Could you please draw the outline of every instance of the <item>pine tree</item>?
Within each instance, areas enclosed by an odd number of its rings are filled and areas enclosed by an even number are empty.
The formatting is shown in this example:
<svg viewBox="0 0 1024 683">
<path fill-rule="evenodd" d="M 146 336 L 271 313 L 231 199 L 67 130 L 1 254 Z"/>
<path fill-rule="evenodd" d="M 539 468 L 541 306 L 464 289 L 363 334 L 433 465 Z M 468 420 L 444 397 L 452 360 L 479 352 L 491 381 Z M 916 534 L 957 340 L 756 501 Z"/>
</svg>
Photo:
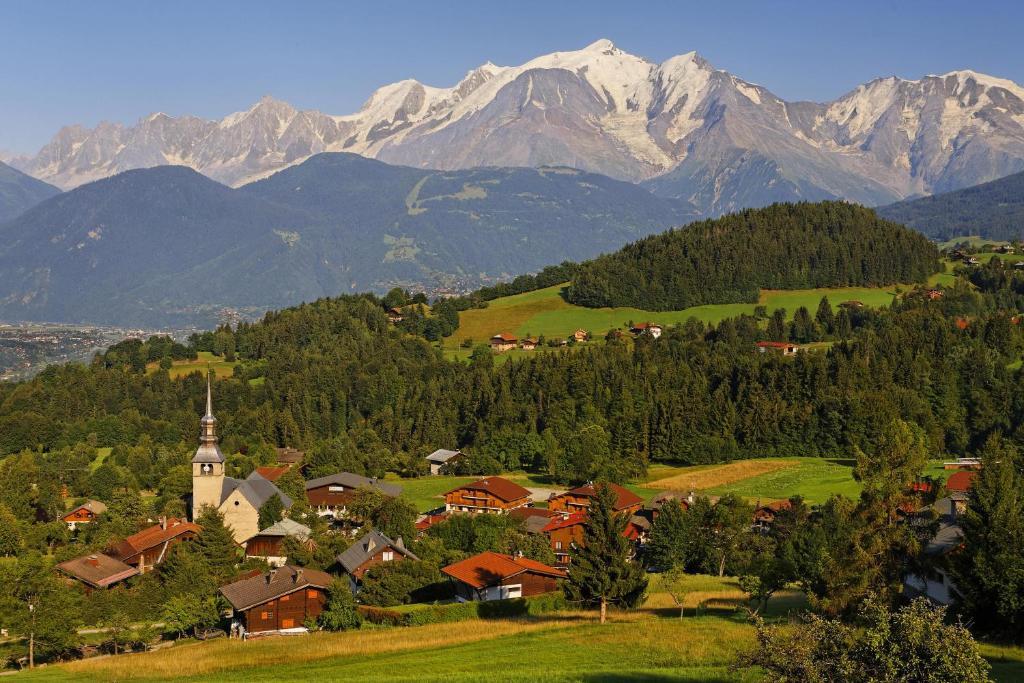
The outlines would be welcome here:
<svg viewBox="0 0 1024 683">
<path fill-rule="evenodd" d="M 834 332 L 835 322 L 835 317 L 830 303 L 827 297 L 823 296 L 819 304 L 815 317 L 816 321 L 824 333 L 831 334 Z"/>
<path fill-rule="evenodd" d="M 616 497 L 611 488 L 605 483 L 599 483 L 595 486 L 597 494 L 591 501 L 584 527 L 583 547 L 571 555 L 571 563 L 564 587 L 567 598 L 571 601 L 591 605 L 598 605 L 600 609 L 600 622 L 605 624 L 608 603 L 627 608 L 634 607 L 642 601 L 648 584 L 643 568 L 639 563 L 630 561 L 631 542 L 623 536 L 629 518 L 614 512 Z"/>
<path fill-rule="evenodd" d="M 223 515 L 213 507 L 207 506 L 202 509 L 196 521 L 202 528 L 202 532 L 193 543 L 206 562 L 214 579 L 220 582 L 226 581 L 234 575 L 239 553 L 239 546 L 235 543 L 231 530 L 225 525 Z"/>
<path fill-rule="evenodd" d="M 767 334 L 770 340 L 777 341 L 786 341 L 788 336 L 786 326 L 785 309 L 779 308 L 774 311 L 768 323 Z"/>
</svg>

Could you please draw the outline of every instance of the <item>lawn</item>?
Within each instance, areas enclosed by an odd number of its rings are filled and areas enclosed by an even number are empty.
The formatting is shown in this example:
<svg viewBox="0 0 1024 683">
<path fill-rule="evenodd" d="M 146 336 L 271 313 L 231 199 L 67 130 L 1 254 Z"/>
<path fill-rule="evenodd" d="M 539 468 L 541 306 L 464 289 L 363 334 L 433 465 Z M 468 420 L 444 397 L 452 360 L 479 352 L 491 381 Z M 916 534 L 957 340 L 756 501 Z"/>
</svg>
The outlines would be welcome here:
<svg viewBox="0 0 1024 683">
<path fill-rule="evenodd" d="M 559 294 L 564 285 L 557 285 L 543 289 L 493 300 L 487 308 L 460 312 L 460 328 L 444 342 L 447 349 L 456 351 L 464 340 L 471 339 L 474 343 L 485 342 L 494 334 L 505 332 L 520 336 L 568 337 L 577 329 L 587 330 L 600 337 L 611 329 L 622 328 L 630 322 L 650 321 L 665 325 L 682 323 L 692 317 L 707 323 L 716 323 L 723 319 L 754 312 L 755 304 L 729 304 L 698 306 L 678 311 L 649 311 L 626 307 L 592 309 L 573 305 L 564 301 Z M 802 305 L 814 312 L 823 296 L 827 296 L 834 308 L 846 300 L 858 300 L 871 307 L 891 305 L 897 286 L 881 288 L 830 288 L 799 290 L 762 290 L 759 303 L 770 311 L 784 307 L 789 315 Z"/>
<path fill-rule="evenodd" d="M 94 471 L 99 468 L 110 454 L 113 449 L 110 447 L 102 447 L 97 449 L 97 457 L 89 464 L 90 471 Z"/>
<path fill-rule="evenodd" d="M 443 494 L 452 489 L 469 482 L 476 480 L 480 477 L 426 476 L 418 478 L 402 479 L 390 474 L 386 478 L 389 482 L 401 485 L 404 497 L 411 501 L 419 512 L 424 512 L 444 505 Z"/>
<path fill-rule="evenodd" d="M 172 366 L 168 373 L 171 379 L 183 377 L 197 371 L 203 373 L 209 369 L 213 371 L 217 379 L 231 378 L 238 361 L 228 362 L 210 352 L 198 352 L 197 360 L 188 360 L 174 361 Z M 159 367 L 158 361 L 147 364 L 147 372 L 155 372 Z"/>
</svg>

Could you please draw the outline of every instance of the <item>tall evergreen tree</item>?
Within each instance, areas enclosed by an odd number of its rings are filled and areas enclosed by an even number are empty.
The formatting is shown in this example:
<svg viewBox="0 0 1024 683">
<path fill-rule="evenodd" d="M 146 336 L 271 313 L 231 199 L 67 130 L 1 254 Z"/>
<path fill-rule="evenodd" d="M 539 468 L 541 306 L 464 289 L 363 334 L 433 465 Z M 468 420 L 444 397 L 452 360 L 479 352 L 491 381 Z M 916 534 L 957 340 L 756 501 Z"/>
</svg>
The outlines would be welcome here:
<svg viewBox="0 0 1024 683">
<path fill-rule="evenodd" d="M 214 579 L 222 583 L 233 577 L 239 557 L 239 547 L 235 542 L 231 531 L 225 524 L 223 515 L 216 509 L 211 506 L 206 506 L 201 511 L 196 521 L 202 528 L 202 532 L 196 540 L 192 542 L 199 553 L 205 560 Z"/>
<path fill-rule="evenodd" d="M 831 305 L 827 297 L 823 296 L 820 301 L 816 312 L 815 319 L 818 324 L 824 333 L 831 334 L 834 332 L 835 318 Z"/>
<path fill-rule="evenodd" d="M 771 341 L 786 341 L 788 337 L 788 333 L 786 325 L 785 309 L 780 308 L 774 310 L 769 320 L 767 328 L 767 335 Z"/>
<path fill-rule="evenodd" d="M 627 608 L 635 607 L 642 601 L 648 584 L 643 567 L 637 562 L 631 561 L 631 541 L 623 536 L 628 520 L 627 516 L 615 513 L 616 495 L 604 481 L 595 485 L 597 494 L 591 501 L 584 527 L 583 546 L 571 554 L 571 562 L 567 579 L 563 585 L 567 598 L 571 601 L 588 605 L 598 605 L 600 612 L 600 622 L 605 624 L 608 604 Z"/>
</svg>

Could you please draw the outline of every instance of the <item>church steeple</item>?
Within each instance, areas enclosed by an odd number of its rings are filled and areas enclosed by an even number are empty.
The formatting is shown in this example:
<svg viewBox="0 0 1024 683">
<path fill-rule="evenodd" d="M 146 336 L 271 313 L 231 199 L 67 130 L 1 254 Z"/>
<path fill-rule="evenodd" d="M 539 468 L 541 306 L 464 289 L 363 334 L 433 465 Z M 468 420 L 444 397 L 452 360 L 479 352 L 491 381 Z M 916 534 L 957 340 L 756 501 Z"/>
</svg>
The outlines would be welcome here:
<svg viewBox="0 0 1024 683">
<path fill-rule="evenodd" d="M 201 419 L 200 445 L 192 461 L 194 463 L 223 463 L 225 459 L 217 445 L 218 439 L 216 432 L 216 425 L 217 421 L 212 412 L 212 388 L 209 373 L 207 379 L 207 394 L 206 413 Z"/>
<path fill-rule="evenodd" d="M 207 398 L 206 413 L 201 419 L 200 444 L 192 460 L 193 480 L 192 503 L 192 520 L 197 519 L 204 506 L 219 508 L 224 498 L 225 459 L 217 444 L 216 421 L 212 411 L 212 393 L 211 380 L 208 373 L 207 382 Z"/>
</svg>

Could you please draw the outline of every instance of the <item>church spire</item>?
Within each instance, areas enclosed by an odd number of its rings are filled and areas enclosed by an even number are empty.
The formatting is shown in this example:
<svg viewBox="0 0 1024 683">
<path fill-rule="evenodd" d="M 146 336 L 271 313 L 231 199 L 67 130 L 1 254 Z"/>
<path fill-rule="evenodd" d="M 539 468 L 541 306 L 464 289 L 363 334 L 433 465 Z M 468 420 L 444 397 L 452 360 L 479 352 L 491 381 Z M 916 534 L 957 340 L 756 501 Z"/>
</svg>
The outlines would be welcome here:
<svg viewBox="0 0 1024 683">
<path fill-rule="evenodd" d="M 207 390 L 206 413 L 201 419 L 200 441 L 200 445 L 194 457 L 192 462 L 224 462 L 224 458 L 217 444 L 218 440 L 216 429 L 217 421 L 212 412 L 212 384 L 210 375 L 208 370 L 207 383 Z"/>
<path fill-rule="evenodd" d="M 213 418 L 212 411 L 212 400 L 211 381 L 209 372 L 208 370 L 207 381 L 207 392 L 206 417 Z"/>
</svg>

